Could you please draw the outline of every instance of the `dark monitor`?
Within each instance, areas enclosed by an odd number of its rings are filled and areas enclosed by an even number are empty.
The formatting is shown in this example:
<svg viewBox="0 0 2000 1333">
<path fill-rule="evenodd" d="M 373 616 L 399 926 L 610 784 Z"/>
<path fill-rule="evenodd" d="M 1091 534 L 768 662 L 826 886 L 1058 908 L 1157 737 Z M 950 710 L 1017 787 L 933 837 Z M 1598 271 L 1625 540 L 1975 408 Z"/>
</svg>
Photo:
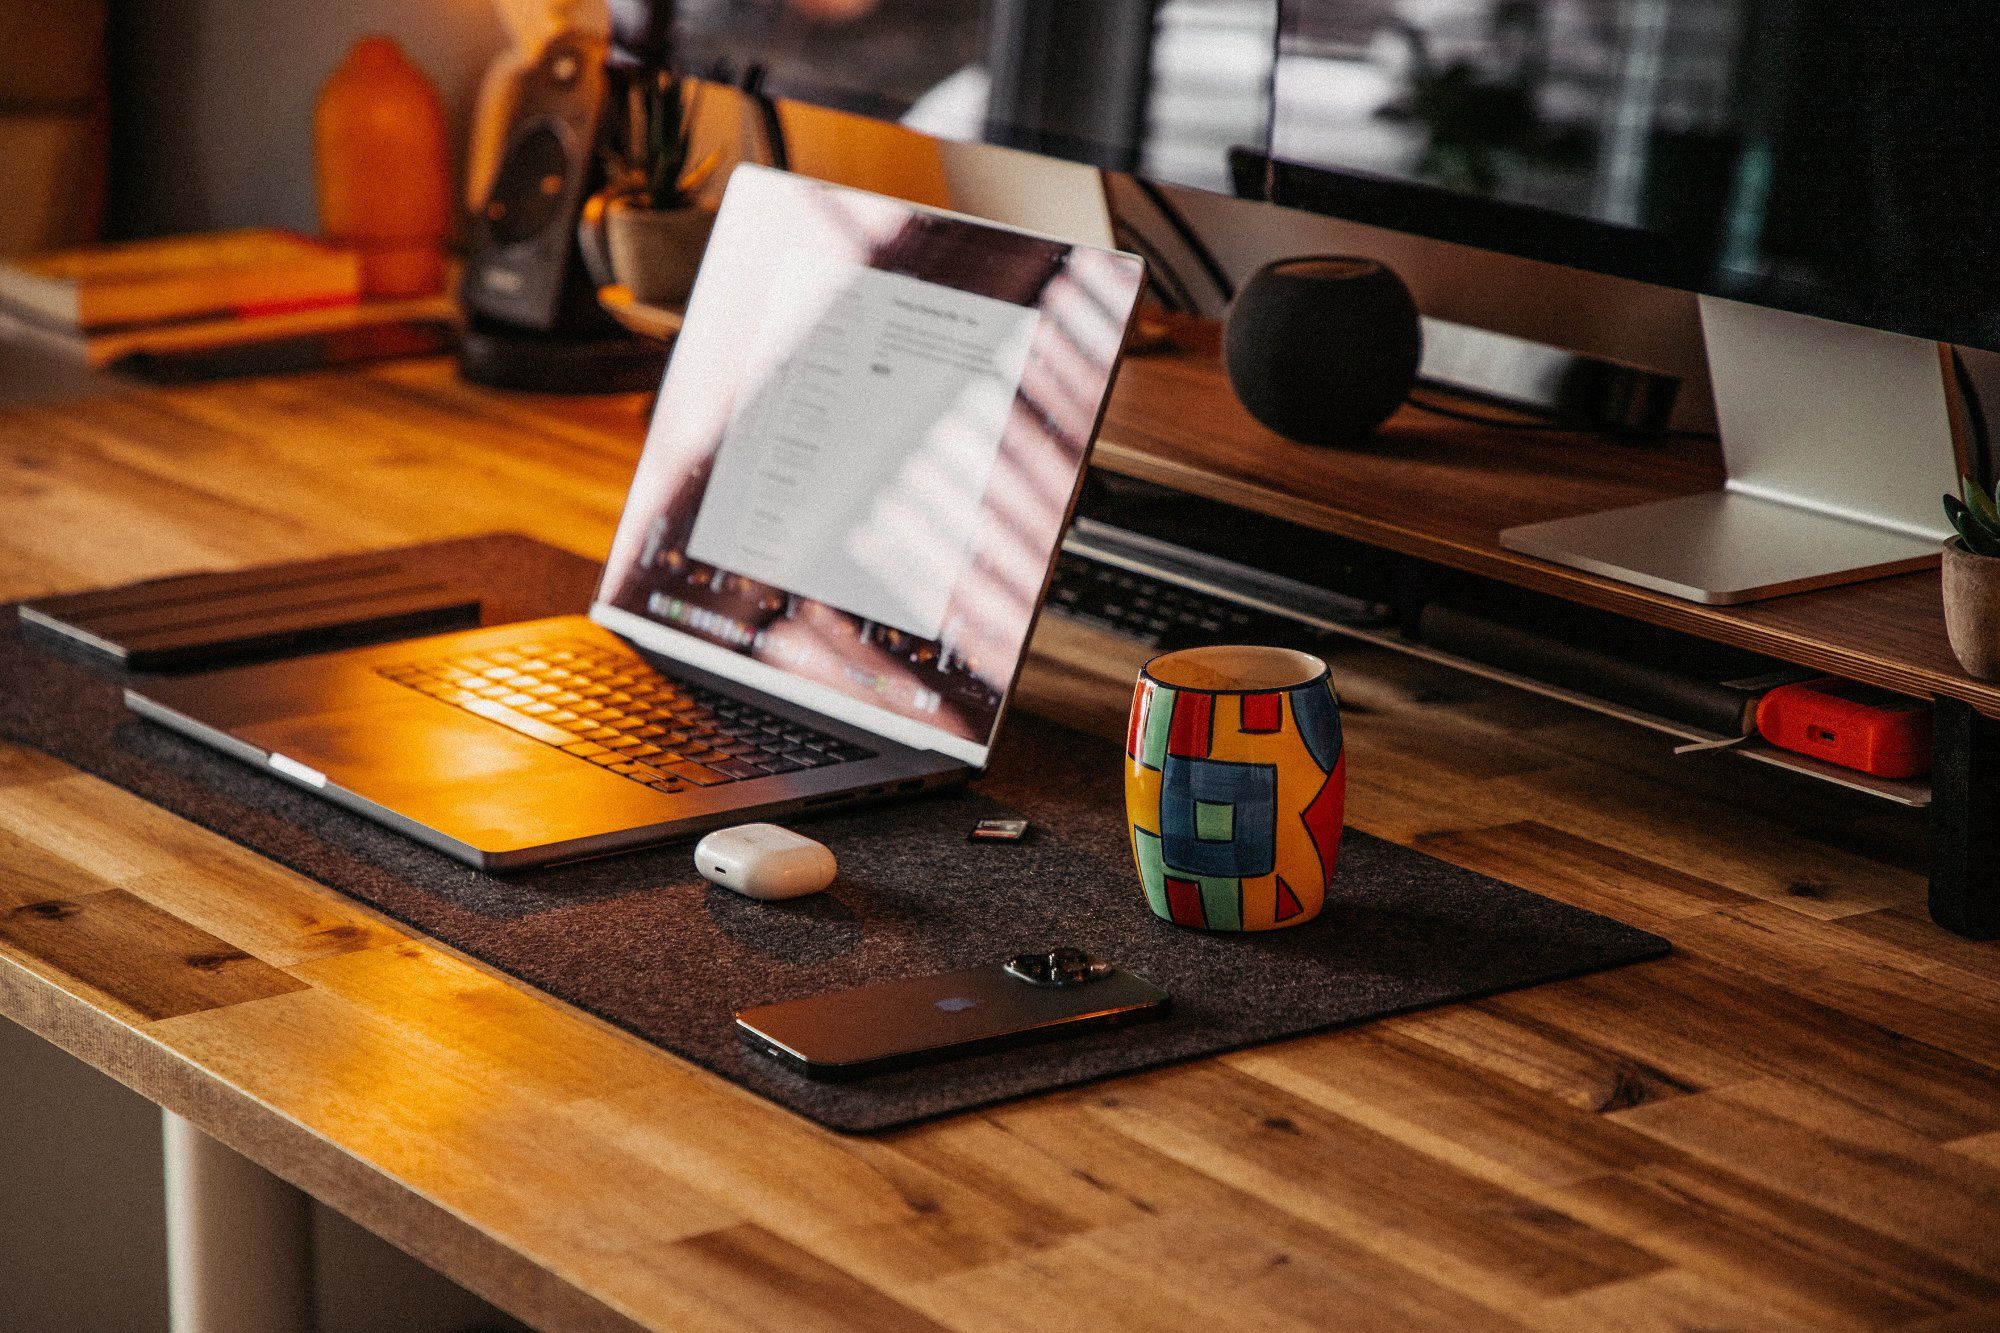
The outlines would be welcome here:
<svg viewBox="0 0 2000 1333">
<path fill-rule="evenodd" d="M 764 93 L 902 123 L 938 138 L 1005 145 L 1159 180 L 1227 192 L 1229 150 L 1266 147 L 1278 12 L 1271 0 L 677 0 L 671 24 L 674 64 L 683 71 L 724 82 L 751 83 Z"/>
<path fill-rule="evenodd" d="M 2000 5 L 1979 0 L 1532 0 L 1282 0 L 1268 169 L 1239 159 L 1239 180 L 1273 201 L 1466 244 L 1930 339 L 2000 348 Z"/>
<path fill-rule="evenodd" d="M 680 69 L 903 123 L 944 138 L 1002 143 L 1421 236 L 1695 292 L 1724 448 L 1725 490 L 1641 510 L 1559 520 L 1500 533 L 1505 547 L 1697 601 L 1735 603 L 1934 563 L 1947 530 L 1936 498 L 1957 479 L 1935 340 L 2000 350 L 2000 6 L 1989 0 L 1196 0 L 680 0 L 673 23 L 673 59 Z"/>
<path fill-rule="evenodd" d="M 1170 183 L 1230 192 L 1458 243 L 1896 332 L 2000 350 L 2000 4 L 1984 0 L 1227 0 L 613 0 L 622 47 L 662 53 L 687 72 L 756 85 L 767 93 L 908 124 L 942 138 L 1003 143 Z"/>
<path fill-rule="evenodd" d="M 2000 6 L 1972 0 L 1281 0 L 1269 152 L 1236 154 L 1237 183 L 1269 201 L 1697 293 L 1728 479 L 1722 491 L 1508 529 L 1503 547 L 1698 601 L 1737 603 L 1935 564 L 1946 529 L 1936 496 L 1954 486 L 1956 463 L 1936 341 L 2000 349 Z"/>
</svg>

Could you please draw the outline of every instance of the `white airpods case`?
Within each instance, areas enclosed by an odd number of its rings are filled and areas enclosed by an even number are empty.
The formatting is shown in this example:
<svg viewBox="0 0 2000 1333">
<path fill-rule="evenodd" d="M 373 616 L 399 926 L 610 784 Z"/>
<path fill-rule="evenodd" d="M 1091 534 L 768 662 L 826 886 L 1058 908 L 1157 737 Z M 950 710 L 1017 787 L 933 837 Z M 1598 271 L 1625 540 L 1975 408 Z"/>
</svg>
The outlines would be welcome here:
<svg viewBox="0 0 2000 1333">
<path fill-rule="evenodd" d="M 709 881 L 750 898 L 767 901 L 795 898 L 824 890 L 836 876 L 837 861 L 830 849 L 816 841 L 767 822 L 720 829 L 703 837 L 694 848 L 695 864 L 700 874 Z"/>
</svg>

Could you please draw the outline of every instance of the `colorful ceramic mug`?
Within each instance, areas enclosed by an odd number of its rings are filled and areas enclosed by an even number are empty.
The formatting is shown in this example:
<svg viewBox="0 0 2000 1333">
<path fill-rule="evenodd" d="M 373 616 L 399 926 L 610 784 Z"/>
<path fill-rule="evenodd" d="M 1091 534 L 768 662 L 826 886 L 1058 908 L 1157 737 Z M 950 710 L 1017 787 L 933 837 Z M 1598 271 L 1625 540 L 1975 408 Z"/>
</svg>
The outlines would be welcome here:
<svg viewBox="0 0 2000 1333">
<path fill-rule="evenodd" d="M 1300 925 L 1318 915 L 1333 876 L 1343 825 L 1346 774 L 1338 705 L 1325 662 L 1305 652 L 1271 647 L 1214 646 L 1170 652 L 1146 664 L 1135 692 L 1127 740 L 1126 801 L 1134 855 L 1152 912 L 1177 924 L 1214 930 L 1253 931 Z"/>
</svg>

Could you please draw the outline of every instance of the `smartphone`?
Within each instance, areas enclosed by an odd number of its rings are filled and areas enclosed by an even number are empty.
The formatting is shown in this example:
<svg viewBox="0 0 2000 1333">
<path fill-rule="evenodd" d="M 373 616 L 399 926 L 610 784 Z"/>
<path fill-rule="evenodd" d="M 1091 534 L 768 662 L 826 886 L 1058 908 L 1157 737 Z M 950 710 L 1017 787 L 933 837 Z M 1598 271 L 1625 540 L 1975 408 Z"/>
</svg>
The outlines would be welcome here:
<svg viewBox="0 0 2000 1333">
<path fill-rule="evenodd" d="M 751 1047 L 819 1080 L 839 1081 L 995 1049 L 1135 1023 L 1164 1015 L 1169 995 L 1138 975 L 1088 960 L 1083 968 L 1049 963 L 1074 951 L 1060 951 L 1052 955 L 1026 955 L 1010 962 L 885 983 L 740 1011 L 735 1017 L 739 1034 Z"/>
</svg>

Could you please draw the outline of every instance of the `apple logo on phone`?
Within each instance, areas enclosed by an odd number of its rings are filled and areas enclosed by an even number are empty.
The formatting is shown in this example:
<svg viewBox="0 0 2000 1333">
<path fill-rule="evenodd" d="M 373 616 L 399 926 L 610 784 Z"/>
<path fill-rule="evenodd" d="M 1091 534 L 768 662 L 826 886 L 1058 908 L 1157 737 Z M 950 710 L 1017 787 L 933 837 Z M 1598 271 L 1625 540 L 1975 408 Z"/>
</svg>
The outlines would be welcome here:
<svg viewBox="0 0 2000 1333">
<path fill-rule="evenodd" d="M 978 1001 L 969 997 L 953 996 L 934 1001 L 935 1007 L 947 1012 L 956 1013 L 965 1011 L 977 1007 Z"/>
</svg>

